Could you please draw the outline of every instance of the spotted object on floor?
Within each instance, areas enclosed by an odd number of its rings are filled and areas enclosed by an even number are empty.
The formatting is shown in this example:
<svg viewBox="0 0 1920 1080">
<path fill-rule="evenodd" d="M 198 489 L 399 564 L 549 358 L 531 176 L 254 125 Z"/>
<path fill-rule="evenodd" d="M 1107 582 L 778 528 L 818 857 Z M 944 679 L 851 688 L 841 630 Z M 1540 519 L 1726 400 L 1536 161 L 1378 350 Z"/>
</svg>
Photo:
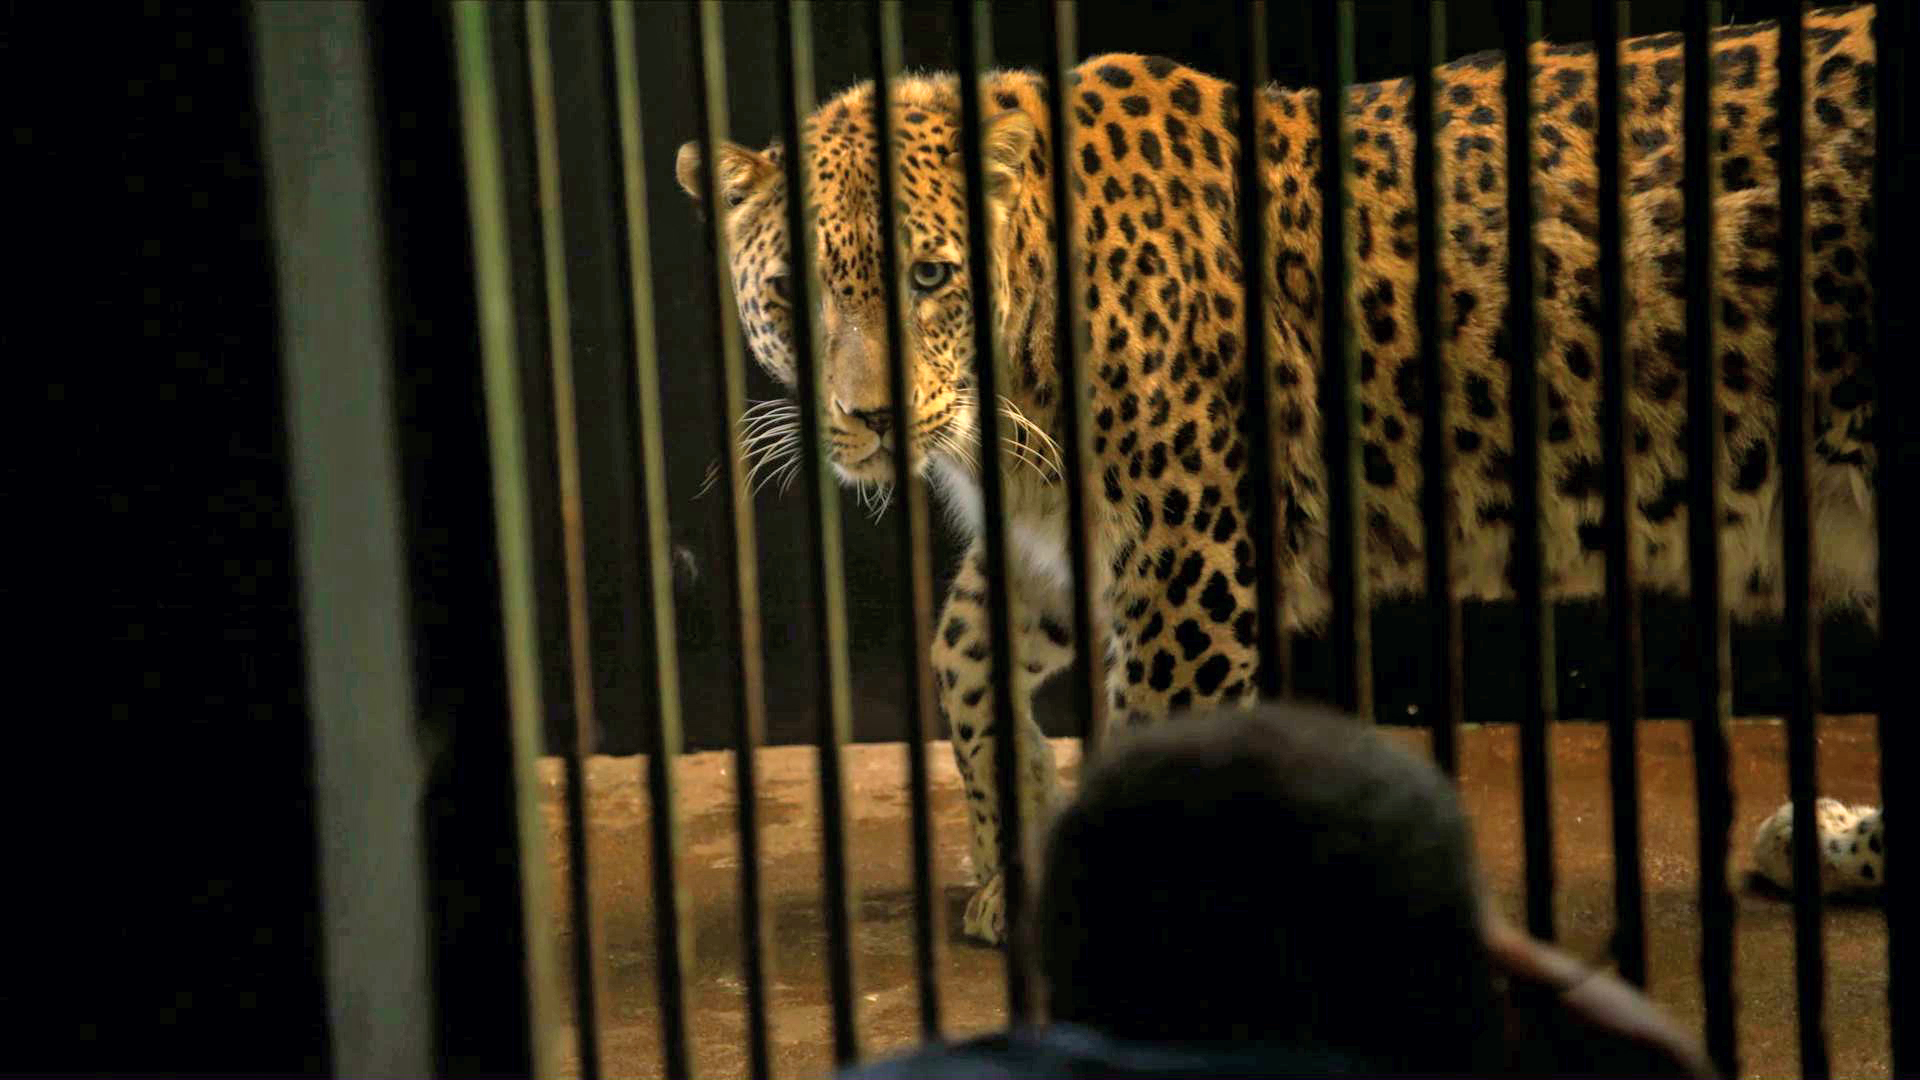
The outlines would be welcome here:
<svg viewBox="0 0 1920 1080">
<path fill-rule="evenodd" d="M 1833 896 L 1863 896 L 1878 893 L 1884 879 L 1885 847 L 1882 810 L 1866 806 L 1849 807 L 1834 798 L 1819 798 L 1815 805 L 1815 816 L 1820 836 L 1822 894 Z M 1788 802 L 1761 824 L 1755 835 L 1754 858 L 1759 873 L 1777 887 L 1792 889 L 1792 846 L 1793 806 Z"/>
</svg>

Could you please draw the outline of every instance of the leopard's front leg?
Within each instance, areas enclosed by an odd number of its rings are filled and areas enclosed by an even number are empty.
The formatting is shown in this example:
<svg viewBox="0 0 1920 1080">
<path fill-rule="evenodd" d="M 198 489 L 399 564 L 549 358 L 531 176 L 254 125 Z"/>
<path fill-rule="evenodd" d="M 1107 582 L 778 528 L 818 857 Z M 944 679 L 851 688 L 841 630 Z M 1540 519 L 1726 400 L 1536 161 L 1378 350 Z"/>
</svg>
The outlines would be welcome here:
<svg viewBox="0 0 1920 1080">
<path fill-rule="evenodd" d="M 963 929 L 967 936 L 993 945 L 1002 942 L 1006 933 L 1000 857 L 1004 847 L 995 762 L 994 703 L 989 647 L 991 628 L 982 542 L 976 540 L 964 557 L 959 574 L 950 587 L 933 641 L 932 662 L 940 703 L 967 796 L 976 889 L 967 906 Z M 1031 842 L 1053 801 L 1057 778 L 1052 748 L 1031 716 L 1032 691 L 1072 661 L 1067 598 L 1058 587 L 1017 573 L 1009 583 L 1015 666 L 1012 681 L 1019 766 L 1022 831 Z"/>
<path fill-rule="evenodd" d="M 1257 696 L 1257 610 L 1250 565 L 1251 548 L 1242 530 L 1223 540 L 1164 527 L 1154 531 L 1118 572 L 1110 600 L 1115 661 L 1108 673 L 1114 733 L 1160 720 L 1168 714 L 1191 709 L 1251 704 Z M 1221 511 L 1210 487 L 1199 502 L 1203 515 L 1195 524 L 1216 522 Z"/>
</svg>

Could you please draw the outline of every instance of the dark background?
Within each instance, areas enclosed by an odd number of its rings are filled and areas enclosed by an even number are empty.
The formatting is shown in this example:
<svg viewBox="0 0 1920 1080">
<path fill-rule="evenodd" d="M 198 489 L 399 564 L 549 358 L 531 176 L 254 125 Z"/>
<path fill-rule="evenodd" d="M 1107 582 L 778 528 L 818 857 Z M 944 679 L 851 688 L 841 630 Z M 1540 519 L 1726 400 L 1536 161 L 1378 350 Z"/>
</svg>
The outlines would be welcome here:
<svg viewBox="0 0 1920 1080">
<path fill-rule="evenodd" d="M 316 1072 L 327 1067 L 314 886 L 310 760 L 272 271 L 249 29 L 242 8 L 151 3 L 99 12 L 60 4 L 11 4 L 5 32 L 23 252 L 16 322 L 53 332 L 40 350 L 11 330 L 8 353 L 49 370 L 44 399 L 26 402 L 59 436 L 8 466 L 10 488 L 32 470 L 54 476 L 53 515 L 17 509 L 17 531 L 53 540 L 51 558 L 16 575 L 8 591 L 55 584 L 58 616 L 45 631 L 76 671 L 24 682 L 53 703 L 24 710 L 23 772 L 53 779 L 55 791 L 16 822 L 72 821 L 84 839 L 30 857 L 14 890 L 34 897 L 40 918 L 16 922 L 15 958 L 50 950 L 49 979 L 8 979 L 0 1005 L 17 1025 L 8 1065 L 66 1071 Z M 479 407 L 469 254 L 444 26 L 429 4 L 377 5 L 399 352 L 422 705 L 444 725 L 502 709 L 486 465 L 475 433 Z M 691 23 L 682 4 L 642 4 L 649 203 L 667 412 L 673 542 L 691 557 L 676 598 L 688 746 L 724 746 L 731 721 L 718 602 L 717 499 L 694 499 L 715 443 L 706 267 L 698 227 L 672 177 L 672 152 L 693 133 Z M 772 739 L 791 742 L 811 734 L 814 669 L 806 590 L 807 529 L 801 500 L 764 493 L 758 503 Z M 845 537 L 858 737 L 900 737 L 894 521 L 848 512 Z M 650 685 L 614 596 L 634 541 L 611 512 L 589 517 L 596 600 L 595 670 L 605 750 L 638 749 Z M 1083 5 L 1082 51 L 1147 50 L 1232 76 L 1233 31 L 1227 6 L 1112 1 Z M 734 132 L 761 144 L 777 127 L 770 6 L 727 5 Z M 1503 661 L 1521 627 L 1501 608 L 1468 609 L 1468 692 L 1481 721 L 1515 715 Z M 1426 681 L 1414 609 L 1386 607 L 1375 620 L 1377 683 L 1384 716 L 1404 718 Z M 1648 713 L 1679 714 L 1688 700 L 1684 607 L 1654 602 L 1647 606 Z M 862 7 L 823 2 L 814 9 L 820 96 L 859 78 L 869 51 Z M 624 467 L 604 453 L 622 438 L 613 391 L 582 382 L 589 505 L 616 505 Z M 1604 656 L 1592 611 L 1572 609 L 1559 624 L 1564 714 L 1590 715 Z M 1776 633 L 1762 626 L 1735 634 L 1736 709 L 1769 712 L 1786 700 Z M 1404 74 L 1414 56 L 1398 3 L 1358 3 L 1360 78 Z M 1846 623 L 1826 637 L 1828 707 L 1866 708 L 1865 634 Z M 909 20 L 909 64 L 950 67 L 954 27 L 944 11 L 915 6 Z M 1310 29 L 1274 5 L 1273 74 L 1285 83 L 1311 80 Z M 1040 65 L 1037 3 L 997 9 L 999 62 Z M 570 257 L 584 334 L 608 320 L 590 235 Z M 1494 46 L 1491 5 L 1451 4 L 1450 54 Z M 547 706 L 558 731 L 570 711 L 562 640 L 546 633 Z M 1549 4 L 1546 31 L 1560 41 L 1587 37 L 1584 5 Z M 1640 4 L 1635 32 L 1675 29 L 1679 5 Z M 591 8 L 558 5 L 555 37 L 578 32 Z M 545 627 L 557 627 L 558 562 L 547 559 Z M 583 381 L 619 353 L 603 342 L 580 358 Z M 591 178 L 590 152 L 577 141 L 567 147 L 568 174 Z M 1050 730 L 1072 727 L 1058 693 L 1040 713 Z M 1766 15 L 1762 4 L 1725 3 L 1730 18 Z M 592 85 L 563 106 L 592 116 Z M 935 566 L 943 578 L 954 551 L 943 537 Z M 1305 684 L 1325 665 L 1310 647 Z M 71 503 L 81 529 L 55 525 Z M 53 1040 L 85 1050 L 37 1053 Z M 774 393 L 756 373 L 750 397 Z"/>
</svg>

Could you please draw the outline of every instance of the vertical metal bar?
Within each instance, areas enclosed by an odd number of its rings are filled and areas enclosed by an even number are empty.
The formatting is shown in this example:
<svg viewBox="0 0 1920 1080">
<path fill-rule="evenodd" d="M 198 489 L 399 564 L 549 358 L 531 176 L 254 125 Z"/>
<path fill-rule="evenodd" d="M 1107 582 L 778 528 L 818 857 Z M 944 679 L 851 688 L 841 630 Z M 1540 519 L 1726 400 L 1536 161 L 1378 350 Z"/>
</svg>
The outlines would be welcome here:
<svg viewBox="0 0 1920 1080">
<path fill-rule="evenodd" d="M 1529 933 L 1546 941 L 1555 937 L 1553 864 L 1548 739 L 1555 711 L 1553 612 L 1544 595 L 1539 446 L 1542 385 L 1537 350 L 1533 251 L 1532 122 L 1530 46 L 1538 36 L 1540 4 L 1531 2 L 1506 4 L 1502 12 L 1507 117 L 1508 343 L 1512 358 L 1511 411 L 1513 422 L 1513 525 L 1510 563 L 1519 611 L 1526 626 L 1521 675 L 1525 698 L 1520 738 L 1520 754 L 1527 917 Z"/>
<path fill-rule="evenodd" d="M 1334 703 L 1372 723 L 1370 655 L 1364 571 L 1357 521 L 1360 510 L 1354 481 L 1358 455 L 1358 397 L 1355 381 L 1357 363 L 1349 316 L 1350 271 L 1347 232 L 1350 135 L 1346 120 L 1348 87 L 1353 83 L 1353 9 L 1351 0 L 1321 0 L 1316 11 L 1320 143 L 1323 155 L 1319 175 L 1321 201 L 1322 323 L 1320 384 L 1324 455 L 1327 467 L 1332 615 L 1328 632 L 1334 660 Z"/>
<path fill-rule="evenodd" d="M 530 554 L 536 572 L 537 634 L 542 646 L 543 747 L 571 744 L 573 737 L 563 710 L 573 708 L 574 667 L 568 646 L 569 620 L 564 527 L 546 294 L 548 283 L 539 242 L 516 243 L 516 272 L 511 280 L 516 317 L 516 354 L 518 359 L 533 542 Z M 501 144 L 508 230 L 511 237 L 537 238 L 540 233 L 539 171 L 534 136 L 533 97 L 524 5 L 489 5 L 490 59 Z"/>
<path fill-rule="evenodd" d="M 901 579 L 908 587 L 903 605 L 907 700 L 903 704 L 907 733 L 911 850 L 914 903 L 914 951 L 923 1040 L 936 1040 L 940 1033 L 932 854 L 933 832 L 927 754 L 929 733 L 937 728 L 937 690 L 932 679 L 930 652 L 934 614 L 930 559 L 930 529 L 925 483 L 919 472 L 923 460 L 915 436 L 917 428 L 906 342 L 906 311 L 900 286 L 899 233 L 895 186 L 899 162 L 893 126 L 892 90 L 902 66 L 903 36 L 900 0 L 873 0 L 872 17 L 875 77 L 873 95 L 881 224 L 881 284 L 886 310 L 895 487 L 897 491 Z"/>
<path fill-rule="evenodd" d="M 1699 692 L 1693 726 L 1696 795 L 1699 801 L 1699 881 L 1702 928 L 1701 963 L 1708 1054 L 1725 1075 L 1736 1075 L 1733 927 L 1735 909 L 1727 870 L 1733 808 L 1727 728 L 1731 705 L 1728 623 L 1722 599 L 1719 503 L 1722 440 L 1716 401 L 1720 365 L 1713 344 L 1712 290 L 1713 184 L 1709 138 L 1710 81 L 1707 52 L 1709 28 L 1718 22 L 1718 4 L 1689 0 L 1686 11 L 1683 87 L 1683 213 L 1686 236 L 1684 275 L 1687 310 L 1687 419 L 1689 560 L 1693 639 L 1697 648 L 1693 665 Z"/>
<path fill-rule="evenodd" d="M 392 385 L 393 333 L 383 282 L 387 257 L 377 206 L 377 154 L 365 12 L 354 5 L 256 6 L 252 14 L 278 283 L 307 678 L 312 712 L 327 997 L 334 1064 L 346 1073 L 429 1073 L 435 1060 L 425 837 L 418 811 L 428 767 L 416 737 L 420 725 L 409 644 L 402 511 Z"/>
<path fill-rule="evenodd" d="M 1807 406 L 1807 344 L 1804 304 L 1804 155 L 1805 61 L 1801 3 L 1794 0 L 1780 17 L 1779 46 L 1780 319 L 1776 348 L 1776 398 L 1779 410 L 1784 549 L 1782 569 L 1787 655 L 1784 660 L 1792 682 L 1792 695 L 1787 720 L 1790 793 L 1794 810 L 1792 861 L 1798 1033 L 1802 1074 L 1812 1080 L 1824 1080 L 1831 1072 L 1824 1028 L 1824 962 L 1819 834 L 1815 826 L 1818 630 L 1811 598 L 1810 477 L 1811 412 Z M 1707 76 L 1703 27 L 1697 66 L 1699 78 Z"/>
<path fill-rule="evenodd" d="M 1413 23 L 1416 40 L 1424 44 L 1414 74 L 1415 173 L 1417 274 L 1415 294 L 1422 396 L 1422 502 L 1429 630 L 1434 669 L 1429 705 L 1433 752 L 1440 767 L 1451 778 L 1458 772 L 1457 727 L 1463 710 L 1460 609 L 1453 592 L 1451 574 L 1451 543 L 1454 520 L 1448 470 L 1446 397 L 1438 314 L 1439 268 L 1439 159 L 1436 129 L 1436 68 L 1445 57 L 1446 11 L 1444 0 L 1413 0 Z"/>
<path fill-rule="evenodd" d="M 1628 379 L 1622 346 L 1625 336 L 1621 182 L 1620 49 L 1627 32 L 1628 7 L 1622 0 L 1595 0 L 1596 92 L 1603 121 L 1596 130 L 1599 235 L 1598 278 L 1600 320 L 1599 357 L 1602 375 L 1601 430 L 1603 443 L 1606 606 L 1612 669 L 1606 700 L 1614 862 L 1615 925 L 1613 951 L 1622 976 L 1636 986 L 1646 987 L 1647 969 L 1636 728 L 1644 705 L 1639 599 L 1635 583 L 1628 512 L 1633 500 L 1627 408 Z"/>
<path fill-rule="evenodd" d="M 828 474 L 821 423 L 823 372 L 812 325 L 813 307 L 822 296 L 817 275 L 806 146 L 801 132 L 814 107 L 810 0 L 783 0 L 776 9 L 776 77 L 785 87 L 786 107 L 783 111 L 785 189 L 792 296 L 792 336 L 797 386 L 803 486 L 808 498 L 815 550 L 812 585 L 820 659 L 817 739 L 821 794 L 828 972 L 832 1035 L 836 1062 L 846 1065 L 857 1058 L 851 942 L 851 918 L 841 753 L 850 733 L 847 644 L 838 491 Z"/>
<path fill-rule="evenodd" d="M 725 620 L 735 628 L 737 647 L 731 654 L 730 685 L 734 688 L 736 797 L 740 850 L 741 902 L 744 944 L 743 973 L 747 1011 L 747 1075 L 771 1078 L 766 987 L 767 927 L 760 872 L 761 842 L 757 798 L 757 751 L 765 739 L 765 677 L 758 589 L 758 567 L 752 499 L 747 483 L 741 441 L 745 394 L 744 353 L 732 311 L 734 304 L 718 158 L 728 128 L 722 8 L 718 0 L 689 0 L 689 9 L 701 33 L 693 92 L 701 121 L 702 199 L 708 227 L 706 239 L 714 287 L 712 324 L 721 362 L 716 405 L 725 449 L 721 459 L 730 499 L 721 527 L 729 556 L 723 598 Z"/>
<path fill-rule="evenodd" d="M 1905 699 L 1911 679 L 1911 630 L 1920 596 L 1911 562 L 1888 556 L 1895 551 L 1894 515 L 1920 495 L 1920 429 L 1913 409 L 1894 404 L 1913 402 L 1919 389 L 1909 359 L 1914 353 L 1913 316 L 1901 290 L 1895 290 L 1891 251 L 1909 251 L 1914 235 L 1913 191 L 1916 151 L 1911 134 L 1911 84 L 1906 58 L 1920 48 L 1913 0 L 1895 0 L 1877 7 L 1874 25 L 1876 64 L 1876 155 L 1871 273 L 1874 291 L 1876 347 L 1872 352 L 1876 390 L 1876 492 L 1878 500 L 1880 677 L 1877 698 L 1881 760 L 1882 845 L 1891 844 L 1893 807 L 1909 801 L 1896 793 L 1896 784 L 1915 774 L 1913 725 L 1894 719 L 1895 703 Z M 1920 1020 L 1913 1015 L 1920 988 L 1914 985 L 1920 930 L 1912 916 L 1919 874 L 1882 862 L 1888 942 L 1888 990 L 1891 1037 L 1890 1075 L 1908 1075 L 1920 1066 Z"/>
<path fill-rule="evenodd" d="M 681 843 L 673 772 L 682 747 L 682 724 L 657 341 L 654 316 L 635 21 L 631 2 L 620 0 L 609 10 L 613 62 L 607 68 L 617 108 L 611 149 L 618 155 L 623 211 L 616 228 L 625 234 L 624 267 L 628 293 L 624 308 L 633 355 L 625 398 L 640 468 L 638 501 L 645 507 L 646 558 L 657 705 L 647 748 L 647 782 L 651 795 L 650 832 L 664 1069 L 669 1078 L 691 1075 L 685 1018 L 685 974 L 690 966 L 691 940 L 684 927 L 685 891 L 676 869 Z"/>
<path fill-rule="evenodd" d="M 474 248 L 484 379 L 508 672 L 524 932 L 526 938 L 530 1051 L 527 1068 L 542 1075 L 554 1071 L 552 970 L 543 834 L 534 759 L 540 736 L 539 666 L 527 491 L 514 346 L 515 340 L 508 237 L 498 124 L 491 77 L 487 12 L 482 4 L 464 3 L 454 6 L 455 47 Z M 366 473 L 357 471 L 355 483 L 365 483 Z"/>
<path fill-rule="evenodd" d="M 559 144 L 553 82 L 552 59 L 545 0 L 536 0 L 525 7 L 525 31 L 540 210 L 539 217 L 555 416 L 555 445 L 563 534 L 563 552 L 574 707 L 563 720 L 568 744 L 561 756 L 565 773 L 569 895 L 574 928 L 572 953 L 577 1040 L 582 1080 L 591 1080 L 601 1072 L 598 1017 L 605 986 L 599 964 L 601 929 L 592 898 L 584 760 L 591 752 L 597 734 L 582 522 L 577 421 L 560 179 Z"/>
<path fill-rule="evenodd" d="M 1001 360 L 994 322 L 986 210 L 981 73 L 992 61 L 990 8 L 986 0 L 957 0 L 960 43 L 959 78 L 963 156 L 966 172 L 969 240 L 967 266 L 973 309 L 985 557 L 989 607 L 996 780 L 1002 830 L 1001 871 L 1006 928 L 1009 1015 L 1017 1025 L 1032 1016 L 1030 985 L 1015 925 L 1025 913 L 1024 835 L 1018 788 L 1018 736 L 1012 677 L 1017 659 L 1012 634 L 1006 545 L 998 386 Z"/>
<path fill-rule="evenodd" d="M 1265 224 L 1267 192 L 1261 167 L 1260 104 L 1269 75 L 1266 0 L 1240 0 L 1241 9 L 1237 181 L 1242 270 L 1246 401 L 1244 419 L 1252 511 L 1246 523 L 1254 549 L 1258 697 L 1275 699 L 1283 693 L 1282 615 L 1278 566 L 1278 510 L 1274 489 L 1272 420 L 1272 366 L 1268 355 L 1266 273 L 1272 263 Z"/>
<path fill-rule="evenodd" d="M 1074 250 L 1077 209 L 1074 199 L 1070 151 L 1077 122 L 1067 103 L 1067 81 L 1077 62 L 1077 5 L 1071 0 L 1053 0 L 1052 15 L 1043 32 L 1045 48 L 1052 65 L 1048 82 L 1049 127 L 1053 137 L 1051 175 L 1055 228 L 1055 309 L 1056 371 L 1061 384 L 1060 417 L 1062 460 L 1067 498 L 1068 538 L 1074 559 L 1073 624 L 1075 662 L 1082 678 L 1075 687 L 1084 759 L 1107 728 L 1106 659 L 1109 630 L 1107 614 L 1097 589 L 1100 527 L 1096 506 L 1087 498 L 1090 482 L 1087 472 L 1094 460 L 1087 357 L 1090 323 L 1080 318 L 1077 300 L 1084 292 L 1084 273 Z"/>
</svg>

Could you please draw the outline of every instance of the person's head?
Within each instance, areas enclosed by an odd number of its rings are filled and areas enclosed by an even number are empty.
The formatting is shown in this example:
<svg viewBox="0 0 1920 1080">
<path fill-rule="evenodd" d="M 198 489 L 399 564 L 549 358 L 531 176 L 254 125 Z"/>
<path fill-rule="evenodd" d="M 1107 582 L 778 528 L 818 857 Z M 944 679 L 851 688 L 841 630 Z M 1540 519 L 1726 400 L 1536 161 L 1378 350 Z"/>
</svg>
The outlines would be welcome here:
<svg viewBox="0 0 1920 1080">
<path fill-rule="evenodd" d="M 1118 741 L 1097 759 L 1048 831 L 1029 931 L 1054 1020 L 1093 1027 L 1115 1037 L 1159 1041 L 1267 1040 L 1303 1042 L 1364 1055 L 1386 1067 L 1459 1072 L 1488 1066 L 1496 998 L 1482 934 L 1481 901 L 1466 819 L 1448 781 L 1432 765 L 1350 718 L 1317 708 L 1270 706 L 1251 713 L 1194 714 Z"/>
</svg>

